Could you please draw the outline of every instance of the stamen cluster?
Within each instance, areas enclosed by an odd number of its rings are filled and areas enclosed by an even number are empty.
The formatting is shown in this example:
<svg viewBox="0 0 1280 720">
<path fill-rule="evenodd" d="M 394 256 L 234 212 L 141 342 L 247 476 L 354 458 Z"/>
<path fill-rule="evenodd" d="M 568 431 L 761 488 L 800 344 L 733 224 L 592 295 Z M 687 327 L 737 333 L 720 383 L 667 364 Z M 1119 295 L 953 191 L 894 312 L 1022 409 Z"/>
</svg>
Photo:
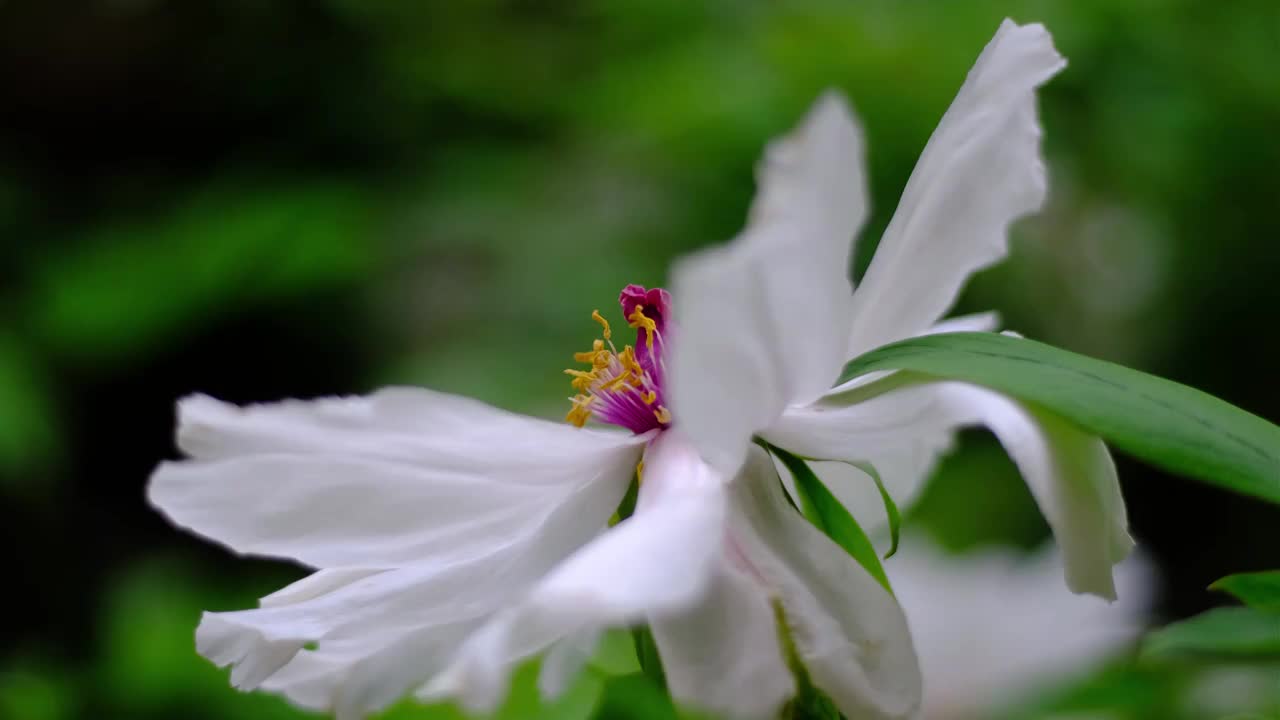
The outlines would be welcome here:
<svg viewBox="0 0 1280 720">
<path fill-rule="evenodd" d="M 613 342 L 611 325 L 596 309 L 591 317 L 602 326 L 602 337 L 594 341 L 591 350 L 574 354 L 574 361 L 589 365 L 589 370 L 565 369 L 577 394 L 569 400 L 573 406 L 566 416 L 568 422 L 581 427 L 593 416 L 600 421 L 625 427 L 638 434 L 671 424 L 671 413 L 662 403 L 662 342 L 668 298 L 666 291 L 659 289 L 649 290 L 630 284 L 619 297 L 629 326 L 637 331 L 636 347 L 626 344 L 620 352 Z"/>
</svg>

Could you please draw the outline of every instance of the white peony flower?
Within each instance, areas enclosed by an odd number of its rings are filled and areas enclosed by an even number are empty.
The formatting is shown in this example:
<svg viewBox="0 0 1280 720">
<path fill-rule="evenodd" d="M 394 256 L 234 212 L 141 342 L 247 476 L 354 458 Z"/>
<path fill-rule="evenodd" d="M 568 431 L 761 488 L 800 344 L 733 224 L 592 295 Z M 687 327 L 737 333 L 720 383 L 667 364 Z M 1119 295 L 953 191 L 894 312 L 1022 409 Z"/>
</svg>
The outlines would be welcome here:
<svg viewBox="0 0 1280 720">
<path fill-rule="evenodd" d="M 1044 28 L 1006 22 L 983 53 L 928 146 L 862 287 L 853 295 L 847 273 L 852 240 L 866 215 L 861 134 L 845 102 L 826 94 L 793 134 L 771 146 L 759 172 L 759 194 L 746 229 L 735 242 L 682 262 L 674 268 L 674 308 L 663 290 L 627 286 L 619 299 L 637 342 L 618 351 L 603 316 L 603 338 L 578 358 L 570 426 L 512 415 L 468 399 L 421 390 L 388 389 L 371 396 L 235 408 L 201 396 L 180 403 L 178 441 L 189 460 L 161 465 L 151 480 L 148 497 L 174 522 L 244 553 L 295 559 L 317 573 L 263 599 L 259 609 L 205 615 L 197 631 L 197 650 L 220 665 L 232 665 L 232 684 L 281 693 L 297 704 L 351 718 L 386 706 L 411 690 L 422 698 L 457 697 L 475 709 L 493 708 L 502 698 L 515 663 L 542 654 L 542 689 L 561 691 L 603 628 L 648 623 L 675 699 L 731 718 L 774 716 L 796 688 L 775 624 L 775 606 L 812 681 L 851 718 L 908 718 L 920 703 L 920 671 L 900 607 L 883 587 L 789 505 L 767 454 L 751 444 L 754 435 L 808 458 L 869 461 L 900 482 L 920 471 L 958 423 L 991 424 L 1027 475 L 1069 556 L 1069 581 L 1077 588 L 1106 594 L 1124 520 L 1113 470 L 1102 443 L 1012 400 L 970 385 L 871 378 L 828 391 L 852 353 L 924 331 L 947 310 L 967 274 L 1000 258 L 1009 221 L 1038 207 L 1045 194 L 1033 90 L 1063 66 Z M 634 515 L 605 531 L 636 470 L 642 478 Z M 591 419 L 630 430 L 630 434 L 580 428 Z"/>
<path fill-rule="evenodd" d="M 947 555 L 922 538 L 906 538 L 887 569 L 915 635 L 925 680 L 924 719 L 929 720 L 973 720 L 992 717 L 999 708 L 1024 698 L 1036 689 L 1085 674 L 1099 662 L 1131 646 L 1143 631 L 1153 598 L 1155 572 L 1141 555 L 1133 555 L 1116 568 L 1121 600 L 1111 605 L 1093 597 L 1061 593 L 1061 557 L 1051 548 L 1028 555 L 1004 548 L 976 549 L 961 555 Z"/>
</svg>

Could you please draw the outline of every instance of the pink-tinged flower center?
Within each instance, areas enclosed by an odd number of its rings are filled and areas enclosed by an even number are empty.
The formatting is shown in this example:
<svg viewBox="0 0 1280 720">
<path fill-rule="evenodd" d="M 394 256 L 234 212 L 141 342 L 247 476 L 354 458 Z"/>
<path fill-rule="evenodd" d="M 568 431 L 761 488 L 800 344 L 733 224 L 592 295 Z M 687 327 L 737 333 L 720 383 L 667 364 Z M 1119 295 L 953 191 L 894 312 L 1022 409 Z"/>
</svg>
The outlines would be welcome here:
<svg viewBox="0 0 1280 720">
<path fill-rule="evenodd" d="M 591 365 L 589 370 L 569 369 L 565 372 L 573 377 L 572 385 L 578 394 L 571 399 L 573 406 L 565 419 L 580 427 L 590 418 L 627 428 L 637 434 L 671 425 L 671 416 L 663 401 L 663 381 L 665 370 L 662 358 L 670 309 L 670 294 L 662 288 L 647 289 L 637 285 L 628 285 L 621 292 L 619 301 L 629 326 L 637 331 L 636 346 L 626 345 L 620 352 L 613 343 L 611 326 L 596 310 L 591 317 L 603 327 L 602 338 L 595 340 L 591 350 L 574 354 L 575 361 Z"/>
</svg>

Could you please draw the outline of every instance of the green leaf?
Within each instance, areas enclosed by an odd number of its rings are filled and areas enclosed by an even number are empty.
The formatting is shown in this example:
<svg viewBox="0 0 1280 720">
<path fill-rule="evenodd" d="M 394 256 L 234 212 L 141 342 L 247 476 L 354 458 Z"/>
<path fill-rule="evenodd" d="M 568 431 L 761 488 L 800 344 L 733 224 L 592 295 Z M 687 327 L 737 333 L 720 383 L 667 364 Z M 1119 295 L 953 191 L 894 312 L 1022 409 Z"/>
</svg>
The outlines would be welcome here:
<svg viewBox="0 0 1280 720">
<path fill-rule="evenodd" d="M 1185 656 L 1198 656 L 1215 658 L 1262 659 L 1280 659 L 1280 616 L 1245 607 L 1225 607 L 1211 610 L 1186 620 L 1172 624 L 1149 634 L 1143 644 L 1142 655 L 1149 658 L 1163 658 Z"/>
<path fill-rule="evenodd" d="M 873 545 L 868 537 L 845 507 L 833 496 L 804 460 L 780 448 L 769 446 L 769 450 L 779 458 L 791 473 L 794 479 L 802 514 L 847 552 L 892 595 L 892 589 Z"/>
<path fill-rule="evenodd" d="M 1280 612 L 1280 569 L 1262 572 L 1235 574 L 1222 578 L 1210 585 L 1210 589 L 1227 592 L 1254 609 L 1270 612 Z"/>
<path fill-rule="evenodd" d="M 885 507 L 891 536 L 891 547 L 883 558 L 888 559 L 896 553 L 899 545 L 901 522 L 901 517 L 898 507 L 887 490 L 881 477 L 874 465 L 866 462 L 854 462 L 853 465 L 872 478 L 876 484 Z"/>
<path fill-rule="evenodd" d="M 849 362 L 839 382 L 873 371 L 900 370 L 979 384 L 1043 407 L 1108 441 L 1113 446 L 1164 469 L 1200 479 L 1239 492 L 1280 504 L 1280 427 L 1201 391 L 1115 364 L 1079 355 L 1031 340 L 990 333 L 950 333 L 914 338 L 879 348 Z"/>
</svg>

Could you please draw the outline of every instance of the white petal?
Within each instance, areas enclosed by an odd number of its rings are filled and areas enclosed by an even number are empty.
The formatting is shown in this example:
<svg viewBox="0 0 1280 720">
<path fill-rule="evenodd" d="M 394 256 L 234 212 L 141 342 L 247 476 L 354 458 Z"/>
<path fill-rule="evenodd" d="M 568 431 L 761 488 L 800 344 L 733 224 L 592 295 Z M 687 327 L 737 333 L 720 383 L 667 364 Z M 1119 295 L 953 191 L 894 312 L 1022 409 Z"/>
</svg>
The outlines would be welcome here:
<svg viewBox="0 0 1280 720">
<path fill-rule="evenodd" d="M 906 620 L 896 601 L 842 549 L 806 521 L 787 503 L 770 459 L 757 448 L 753 448 L 741 478 L 734 486 L 730 516 L 732 539 L 751 566 L 781 601 L 798 654 L 818 687 L 827 693 L 846 716 L 877 720 L 913 717 L 920 703 L 921 679 Z"/>
<path fill-rule="evenodd" d="M 404 697 L 412 688 L 443 666 L 449 655 L 479 623 L 477 619 L 465 618 L 455 621 L 441 622 L 421 628 L 401 628 L 394 625 L 339 634 L 327 640 L 323 651 L 302 651 L 280 670 L 263 683 L 262 689 L 283 695 L 295 705 L 314 711 L 331 712 L 340 720 L 357 720 L 382 710 Z"/>
<path fill-rule="evenodd" d="M 1007 550 L 981 550 L 958 556 L 945 554 L 918 537 L 904 537 L 899 554 L 885 565 L 917 638 L 926 687 L 925 709 L 928 717 L 993 717 L 1002 706 L 1046 682 L 1058 685 L 1132 642 L 1141 633 L 1151 602 L 1154 580 L 1148 563 L 1137 553 L 1116 567 L 1121 600 L 1113 605 L 1092 597 L 1061 592 L 1061 558 L 1051 547 L 1030 557 Z"/>
<path fill-rule="evenodd" d="M 456 532 L 467 552 L 460 552 L 445 542 L 403 569 L 339 568 L 323 570 L 263 599 L 262 609 L 206 614 L 197 633 L 197 649 L 219 665 L 234 665 L 232 682 L 245 689 L 259 685 L 309 709 L 334 711 L 340 717 L 356 717 L 384 707 L 442 670 L 464 640 L 499 610 L 528 591 L 545 574 L 600 532 L 624 490 L 605 483 L 590 483 L 566 494 L 549 507 L 530 506 L 531 520 L 518 515 L 505 532 L 489 527 L 485 542 Z M 314 641 L 315 649 L 302 649 Z"/>
<path fill-rule="evenodd" d="M 802 453 L 835 453 L 846 461 L 816 461 L 809 464 L 815 473 L 869 533 L 887 528 L 888 516 L 878 489 L 872 479 L 847 461 L 869 462 L 874 465 L 892 498 L 902 509 L 912 504 L 933 472 L 940 457 L 951 449 L 954 431 L 950 423 L 934 423 L 931 427 L 919 421 L 931 411 L 927 406 L 916 412 L 906 412 L 896 397 L 887 400 L 895 406 L 887 411 L 882 403 L 868 405 L 854 401 L 882 395 L 893 383 L 878 383 L 896 371 L 882 371 L 861 375 L 830 390 L 817 404 L 788 408 L 773 428 L 763 433 L 776 444 Z M 1000 325 L 999 313 L 990 311 L 946 319 L 928 328 L 922 335 L 956 332 L 991 332 Z M 856 441 L 843 445 L 853 433 L 879 427 L 893 431 L 904 423 L 913 426 L 911 442 L 881 442 L 874 448 Z M 842 427 L 837 438 L 817 441 L 822 444 L 815 447 L 807 433 L 820 432 L 807 422 L 811 419 L 818 420 L 820 426 L 834 425 L 830 412 L 845 413 L 848 417 L 838 422 Z M 794 497 L 790 475 L 778 462 L 785 489 Z"/>
<path fill-rule="evenodd" d="M 263 685 L 308 708 L 327 709 L 361 698 L 368 702 L 359 709 L 375 709 L 389 703 L 432 671 L 432 654 L 418 646 L 406 671 L 418 675 L 375 702 L 373 683 L 386 682 L 375 678 L 353 679 L 364 664 L 384 664 L 400 640 L 417 634 L 436 646 L 435 656 L 458 645 L 461 636 L 501 603 L 508 586 L 501 585 L 479 563 L 443 570 L 424 566 L 370 573 L 344 585 L 337 585 L 332 577 L 322 578 L 330 591 L 307 598 L 311 591 L 293 592 L 300 585 L 318 586 L 311 577 L 285 590 L 300 601 L 274 604 L 259 609 L 205 614 L 197 630 L 197 650 L 219 665 L 233 665 L 232 683 L 245 691 Z M 319 643 L 314 651 L 302 649 L 309 642 Z"/>
<path fill-rule="evenodd" d="M 598 531 L 600 524 L 590 520 L 610 511 L 618 500 L 581 492 L 545 518 L 535 535 L 494 547 L 488 554 L 463 561 L 437 562 L 427 557 L 424 562 L 396 570 L 348 569 L 322 571 L 264 599 L 262 609 L 206 614 L 197 633 L 197 649 L 219 665 L 234 664 L 233 681 L 245 690 L 256 685 L 283 694 L 301 706 L 355 716 L 385 706 L 440 671 L 466 637 Z M 319 643 L 314 650 L 301 650 L 307 642 Z"/>
<path fill-rule="evenodd" d="M 492 710 L 505 695 L 514 663 L 544 650 L 560 639 L 595 629 L 633 625 L 650 617 L 685 612 L 705 596 L 719 555 L 724 529 L 725 495 L 723 479 L 700 460 L 696 452 L 672 430 L 659 436 L 646 454 L 645 469 L 635 514 L 565 561 L 534 587 L 518 604 L 502 612 L 468 640 L 449 669 L 418 692 L 421 698 L 456 697 L 473 710 Z"/>
<path fill-rule="evenodd" d="M 1041 25 L 1019 26 L 1006 20 L 983 52 L 925 148 L 854 299 L 854 316 L 849 348 L 850 357 L 896 340 L 915 335 L 936 321 L 951 306 L 969 275 L 1000 260 L 1007 252 L 1007 227 L 1016 219 L 1041 208 L 1046 194 L 1046 175 L 1040 152 L 1041 131 L 1037 117 L 1035 90 L 1066 65 Z"/>
<path fill-rule="evenodd" d="M 847 359 L 845 353 L 852 301 L 848 271 L 852 239 L 866 216 L 862 134 L 845 102 L 835 93 L 824 94 L 796 131 L 771 145 L 758 171 L 759 192 L 747 227 L 734 242 L 681 261 L 673 270 L 673 294 L 679 336 L 671 346 L 671 405 L 676 418 L 709 462 L 728 475 L 741 464 L 752 433 L 768 425 L 786 404 L 812 399 L 827 389 Z"/>
<path fill-rule="evenodd" d="M 520 484 L 560 483 L 564 474 L 556 471 L 562 464 L 595 453 L 607 453 L 613 448 L 638 445 L 644 440 L 626 434 L 575 428 L 568 425 L 511 413 L 470 398 L 418 388 L 391 387 L 367 396 L 322 398 L 308 401 L 292 400 L 239 407 L 200 395 L 189 396 L 178 403 L 177 445 L 193 460 L 214 460 L 258 454 L 310 454 L 318 452 L 395 460 L 466 472 L 482 469 L 500 471 L 504 482 Z"/>
<path fill-rule="evenodd" d="M 543 658 L 538 679 L 538 688 L 544 698 L 557 698 L 570 688 L 574 679 L 591 659 L 604 633 L 599 628 L 588 628 L 563 638 L 554 644 Z"/>
<path fill-rule="evenodd" d="M 907 375 L 887 371 L 874 378 L 860 377 L 835 389 L 816 404 L 788 408 L 780 420 L 762 434 L 767 441 L 802 457 L 819 459 L 810 466 L 868 533 L 886 528 L 888 519 L 880 493 L 872 478 L 848 463 L 863 462 L 873 464 L 895 503 L 903 510 L 917 498 L 941 456 L 951 449 L 958 424 L 951 416 L 940 413 L 939 400 L 933 394 L 921 392 L 892 392 L 906 381 Z"/>
<path fill-rule="evenodd" d="M 160 465 L 148 488 L 149 500 L 174 522 L 244 553 L 289 557 L 317 567 L 390 567 L 431 559 L 442 562 L 472 558 L 534 534 L 548 514 L 580 492 L 600 496 L 591 504 L 604 514 L 582 519 L 593 530 L 602 526 L 629 481 L 645 438 L 590 431 L 510 414 L 467 399 L 425 391 L 390 390 L 369 397 L 286 403 L 238 408 L 203 397 L 190 398 L 180 405 L 179 443 L 196 459 Z"/>
<path fill-rule="evenodd" d="M 942 320 L 928 328 L 922 335 L 928 335 L 959 332 L 993 332 L 1000 326 L 1000 314 L 995 311 L 988 311 L 949 318 Z"/>
<path fill-rule="evenodd" d="M 783 704 L 796 693 L 794 680 L 784 660 L 776 619 L 765 590 L 760 583 L 725 564 L 717 572 L 705 599 L 690 611 L 652 620 L 651 628 L 662 662 L 668 687 L 674 699 L 682 704 L 720 717 L 737 719 L 774 718 Z"/>
<path fill-rule="evenodd" d="M 1053 414 L 1034 409 L 985 388 L 957 383 L 943 383 L 939 389 L 957 415 L 969 411 L 974 421 L 989 427 L 1018 466 L 1062 550 L 1068 587 L 1074 592 L 1094 594 L 1107 599 L 1116 599 L 1111 567 L 1122 560 L 1134 545 L 1127 532 L 1127 517 L 1113 462 L 1104 443 Z"/>
<path fill-rule="evenodd" d="M 891 488 L 908 488 L 918 485 L 918 479 L 898 478 L 891 468 L 899 466 L 927 469 L 938 454 L 948 449 L 958 422 L 951 415 L 942 413 L 943 405 L 937 394 L 920 390 L 919 380 L 902 373 L 894 374 L 836 392 L 811 405 L 789 407 L 776 423 L 761 434 L 769 442 L 804 458 L 873 463 Z"/>
<path fill-rule="evenodd" d="M 259 604 L 262 608 L 292 605 L 323 596 L 364 578 L 384 572 L 384 570 L 375 568 L 337 568 L 320 570 L 275 592 L 260 599 Z"/>
<path fill-rule="evenodd" d="M 960 382 L 927 382 L 903 385 L 905 374 L 847 392 L 841 400 L 862 395 L 869 398 L 840 407 L 834 397 L 807 408 L 793 408 L 765 436 L 771 442 L 804 457 L 873 463 L 892 488 L 916 488 L 936 457 L 948 447 L 953 431 L 962 426 L 983 425 L 995 434 L 1019 468 L 1063 550 L 1068 586 L 1074 591 L 1114 598 L 1110 567 L 1124 557 L 1133 544 L 1127 533 L 1127 518 L 1113 464 L 1103 442 L 1049 413 L 1034 410 L 994 391 Z M 852 494 L 838 484 L 831 488 L 861 518 L 869 496 Z"/>
</svg>

